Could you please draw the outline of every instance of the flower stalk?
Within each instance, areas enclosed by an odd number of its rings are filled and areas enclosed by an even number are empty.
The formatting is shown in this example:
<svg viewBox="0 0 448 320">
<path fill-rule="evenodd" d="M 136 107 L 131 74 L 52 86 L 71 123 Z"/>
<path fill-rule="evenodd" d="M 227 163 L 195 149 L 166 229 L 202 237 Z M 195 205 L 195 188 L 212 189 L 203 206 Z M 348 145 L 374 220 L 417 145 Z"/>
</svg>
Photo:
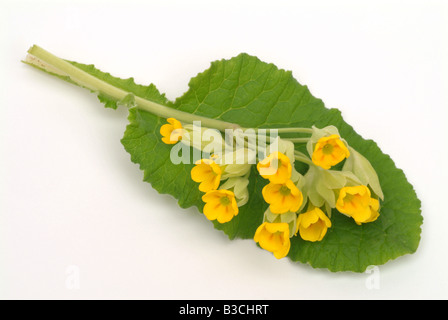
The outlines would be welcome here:
<svg viewBox="0 0 448 320">
<path fill-rule="evenodd" d="M 191 124 L 195 121 L 200 121 L 204 127 L 216 129 L 223 132 L 227 129 L 242 129 L 240 125 L 233 123 L 201 116 L 182 111 L 142 98 L 122 89 L 108 83 L 92 75 L 77 67 L 68 61 L 60 58 L 55 55 L 36 45 L 34 45 L 28 50 L 28 54 L 25 61 L 23 62 L 54 75 L 65 78 L 65 80 L 69 81 L 77 85 L 88 89 L 94 92 L 101 93 L 119 101 L 123 100 L 130 95 L 134 97 L 135 106 L 139 109 L 146 111 L 163 118 L 174 118 L 179 121 L 186 124 Z M 253 128 L 256 134 L 260 130 L 266 130 L 267 136 L 267 141 L 271 142 L 270 130 L 276 130 L 280 133 L 312 133 L 312 129 L 308 128 L 275 128 L 271 129 Z M 308 138 L 285 138 L 297 142 L 306 142 Z"/>
<path fill-rule="evenodd" d="M 65 77 L 79 86 L 86 88 L 94 92 L 102 93 L 119 101 L 125 98 L 132 93 L 121 89 L 101 80 L 86 72 L 78 68 L 69 62 L 56 56 L 40 47 L 35 45 L 28 50 L 28 56 L 24 62 L 45 71 L 55 75 Z M 174 118 L 184 123 L 193 123 L 193 121 L 201 121 L 204 126 L 211 128 L 215 128 L 221 131 L 228 129 L 235 129 L 241 127 L 236 124 L 216 119 L 212 119 L 168 107 L 134 95 L 136 107 L 143 110 L 164 118 Z"/>
</svg>

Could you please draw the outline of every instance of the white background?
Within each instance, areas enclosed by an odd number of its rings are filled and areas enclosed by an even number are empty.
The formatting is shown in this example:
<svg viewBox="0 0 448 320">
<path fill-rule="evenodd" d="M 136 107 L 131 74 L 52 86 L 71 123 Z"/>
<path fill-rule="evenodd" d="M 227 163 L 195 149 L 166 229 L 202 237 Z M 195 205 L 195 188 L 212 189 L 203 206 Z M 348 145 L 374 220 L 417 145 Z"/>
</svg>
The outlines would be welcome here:
<svg viewBox="0 0 448 320">
<path fill-rule="evenodd" d="M 447 211 L 448 110 L 448 6 L 446 1 L 199 1 L 0 1 L 0 270 L 0 298 L 7 299 L 443 299 L 448 298 Z M 153 83 L 172 100 L 184 93 L 191 77 L 208 68 L 211 61 L 246 52 L 288 70 L 329 107 L 340 108 L 345 119 L 364 137 L 375 140 L 406 174 L 422 201 L 424 221 L 421 244 L 417 252 L 394 260 L 376 269 L 376 287 L 371 287 L 372 274 L 334 273 L 291 262 L 287 259 L 277 260 L 250 240 L 230 240 L 193 208 L 183 211 L 171 196 L 160 195 L 147 183 L 120 143 L 126 125 L 127 110 L 106 110 L 95 96 L 87 91 L 47 75 L 20 62 L 34 43 L 61 57 L 85 63 L 93 63 L 99 68 L 122 78 L 133 76 L 139 84 Z"/>
</svg>

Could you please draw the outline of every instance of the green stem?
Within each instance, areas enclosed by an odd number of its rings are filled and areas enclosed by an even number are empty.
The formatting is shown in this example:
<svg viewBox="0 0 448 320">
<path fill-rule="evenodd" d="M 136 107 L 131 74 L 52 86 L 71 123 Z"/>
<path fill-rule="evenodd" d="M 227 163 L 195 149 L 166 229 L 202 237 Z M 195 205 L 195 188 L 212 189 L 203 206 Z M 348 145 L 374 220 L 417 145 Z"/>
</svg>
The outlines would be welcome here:
<svg viewBox="0 0 448 320">
<path fill-rule="evenodd" d="M 304 157 L 308 158 L 309 160 L 309 157 L 305 154 L 297 150 L 294 150 L 294 154 Z"/>
<path fill-rule="evenodd" d="M 300 161 L 309 165 L 314 165 L 311 159 L 303 153 L 299 151 L 295 150 L 294 152 L 294 156 L 296 160 Z"/>
<path fill-rule="evenodd" d="M 283 138 L 281 139 L 285 140 L 295 143 L 306 143 L 308 142 L 310 138 Z"/>
<path fill-rule="evenodd" d="M 194 121 L 201 121 L 201 125 L 204 127 L 217 129 L 221 131 L 228 129 L 234 129 L 241 128 L 238 124 L 196 115 L 169 107 L 154 102 L 134 95 L 134 94 L 114 86 L 82 70 L 65 60 L 58 57 L 38 46 L 35 45 L 29 49 L 27 58 L 24 62 L 57 76 L 67 77 L 71 82 L 95 92 L 100 92 L 117 100 L 118 101 L 122 100 L 129 95 L 133 95 L 137 108 L 147 111 L 157 116 L 168 118 L 172 117 L 184 123 L 190 124 Z M 311 133 L 314 131 L 310 128 L 274 128 L 279 133 Z M 297 142 L 307 142 L 302 138 L 291 138 L 290 141 Z M 254 128 L 256 133 L 263 128 Z M 269 135 L 269 128 L 265 128 L 266 131 Z"/>
<path fill-rule="evenodd" d="M 313 133 L 313 129 L 309 128 L 302 128 L 296 127 L 298 128 L 278 128 L 278 133 Z"/>
<path fill-rule="evenodd" d="M 296 127 L 298 128 L 243 128 L 243 130 L 250 129 L 256 130 L 254 131 L 257 132 L 260 130 L 266 130 L 267 133 L 269 133 L 269 130 L 277 130 L 278 133 L 312 133 L 313 131 L 313 129 L 309 128 L 302 128 Z"/>
<path fill-rule="evenodd" d="M 313 165 L 313 163 L 309 158 L 300 156 L 295 154 L 294 156 L 295 160 L 297 160 L 301 162 L 305 163 L 309 165 Z"/>
<path fill-rule="evenodd" d="M 125 91 L 97 78 L 66 61 L 35 45 L 28 50 L 29 55 L 26 62 L 36 67 L 57 75 L 69 77 L 71 81 L 81 86 L 96 92 L 100 92 L 120 101 L 133 92 Z M 182 122 L 187 123 L 193 123 L 193 121 L 201 121 L 202 126 L 216 129 L 223 131 L 226 129 L 235 129 L 241 127 L 236 124 L 191 114 L 150 101 L 134 95 L 137 108 L 147 111 L 157 116 L 165 118 L 173 117 Z"/>
</svg>

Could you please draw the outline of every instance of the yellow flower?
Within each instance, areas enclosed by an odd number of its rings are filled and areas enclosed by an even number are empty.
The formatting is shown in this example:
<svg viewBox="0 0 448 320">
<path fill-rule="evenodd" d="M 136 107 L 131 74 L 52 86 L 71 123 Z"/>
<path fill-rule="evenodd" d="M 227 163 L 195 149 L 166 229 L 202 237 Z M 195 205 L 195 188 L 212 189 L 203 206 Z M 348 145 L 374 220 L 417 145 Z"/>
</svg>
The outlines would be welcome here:
<svg viewBox="0 0 448 320">
<path fill-rule="evenodd" d="M 300 208 L 303 202 L 303 195 L 302 193 L 291 180 L 288 180 L 284 183 L 275 183 L 271 182 L 263 188 L 262 193 L 264 198 L 266 202 L 270 204 L 270 209 L 272 213 L 279 214 L 285 213 L 289 211 L 293 212 L 297 212 Z"/>
<path fill-rule="evenodd" d="M 313 242 L 322 240 L 326 233 L 327 229 L 331 227 L 331 222 L 321 209 L 315 208 L 307 212 L 300 214 L 297 220 L 297 228 L 296 233 L 298 231 L 302 239 Z"/>
<path fill-rule="evenodd" d="M 274 152 L 264 159 L 257 164 L 257 168 L 259 172 L 262 177 L 269 180 L 274 183 L 283 183 L 287 181 L 291 176 L 292 168 L 290 160 L 287 156 L 279 152 Z"/>
<path fill-rule="evenodd" d="M 213 160 L 209 159 L 202 159 L 197 161 L 195 167 L 191 171 L 191 176 L 192 180 L 196 182 L 200 182 L 199 190 L 203 192 L 207 192 L 212 190 L 216 190 L 218 187 L 220 182 L 222 171 L 219 165 L 214 162 Z"/>
<path fill-rule="evenodd" d="M 290 249 L 289 225 L 286 223 L 273 223 L 265 222 L 257 228 L 254 237 L 254 241 L 258 243 L 264 249 L 270 252 L 272 252 L 277 259 L 281 259 L 287 255 Z"/>
<path fill-rule="evenodd" d="M 228 179 L 220 186 L 220 190 L 228 190 L 233 192 L 237 203 L 238 207 L 240 207 L 244 205 L 248 202 L 249 198 L 249 192 L 247 187 L 249 183 L 249 178 L 247 177 L 233 177 Z"/>
<path fill-rule="evenodd" d="M 339 196 L 336 202 L 336 209 L 340 212 L 349 216 L 353 218 L 357 224 L 374 221 L 379 215 L 377 211 L 379 208 L 379 204 L 378 200 L 371 198 L 371 194 L 369 188 L 364 185 L 360 185 L 362 186 L 345 187 L 340 190 Z"/>
<path fill-rule="evenodd" d="M 367 223 L 375 221 L 379 216 L 379 200 L 372 198 L 371 197 L 369 206 L 370 208 L 370 215 L 366 220 L 362 221 L 354 221 L 359 225 L 361 225 L 363 223 Z"/>
<path fill-rule="evenodd" d="M 319 139 L 314 148 L 314 151 L 312 155 L 312 160 L 314 164 L 321 167 L 325 169 L 329 169 L 333 166 L 337 164 L 346 158 L 350 157 L 350 152 L 344 143 L 338 135 L 334 134 L 327 137 L 323 137 Z"/>
<path fill-rule="evenodd" d="M 202 200 L 206 203 L 203 209 L 204 215 L 210 220 L 218 220 L 218 222 L 223 223 L 230 221 L 235 216 L 238 214 L 238 207 L 235 198 L 234 193 L 230 191 L 226 190 L 213 190 L 208 192 L 202 196 Z"/>
<path fill-rule="evenodd" d="M 162 141 L 166 144 L 174 144 L 181 140 L 183 132 L 181 123 L 177 120 L 173 118 L 168 118 L 167 120 L 169 124 L 164 124 L 160 129 L 160 133 L 163 137 L 162 136 Z"/>
</svg>

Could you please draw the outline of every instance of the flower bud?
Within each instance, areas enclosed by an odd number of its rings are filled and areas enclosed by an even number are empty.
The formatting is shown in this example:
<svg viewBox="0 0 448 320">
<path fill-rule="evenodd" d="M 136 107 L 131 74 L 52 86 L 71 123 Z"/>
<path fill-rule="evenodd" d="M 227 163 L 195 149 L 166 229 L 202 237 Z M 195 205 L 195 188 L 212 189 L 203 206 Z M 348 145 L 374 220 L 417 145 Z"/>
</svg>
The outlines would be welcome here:
<svg viewBox="0 0 448 320">
<path fill-rule="evenodd" d="M 317 166 L 311 166 L 305 176 L 305 183 L 303 187 L 303 192 L 310 201 L 315 207 L 323 207 L 326 203 L 332 208 L 334 208 L 336 204 L 335 190 L 341 189 L 343 187 L 349 182 L 357 183 L 360 184 L 359 181 L 353 173 L 346 171 L 340 171 L 326 170 Z"/>
<path fill-rule="evenodd" d="M 196 125 L 192 125 L 190 124 L 183 127 L 183 133 L 181 142 L 189 146 L 210 154 L 223 152 L 225 149 L 225 141 L 222 137 L 221 133 L 216 129 L 212 129 L 203 127 Z"/>
<path fill-rule="evenodd" d="M 251 165 L 255 163 L 255 153 L 251 150 L 245 148 L 241 148 L 233 151 L 222 152 L 213 154 L 213 158 L 216 163 L 220 165 L 222 172 L 221 180 L 223 180 L 234 177 L 241 177 L 247 175 L 251 169 Z"/>
</svg>

